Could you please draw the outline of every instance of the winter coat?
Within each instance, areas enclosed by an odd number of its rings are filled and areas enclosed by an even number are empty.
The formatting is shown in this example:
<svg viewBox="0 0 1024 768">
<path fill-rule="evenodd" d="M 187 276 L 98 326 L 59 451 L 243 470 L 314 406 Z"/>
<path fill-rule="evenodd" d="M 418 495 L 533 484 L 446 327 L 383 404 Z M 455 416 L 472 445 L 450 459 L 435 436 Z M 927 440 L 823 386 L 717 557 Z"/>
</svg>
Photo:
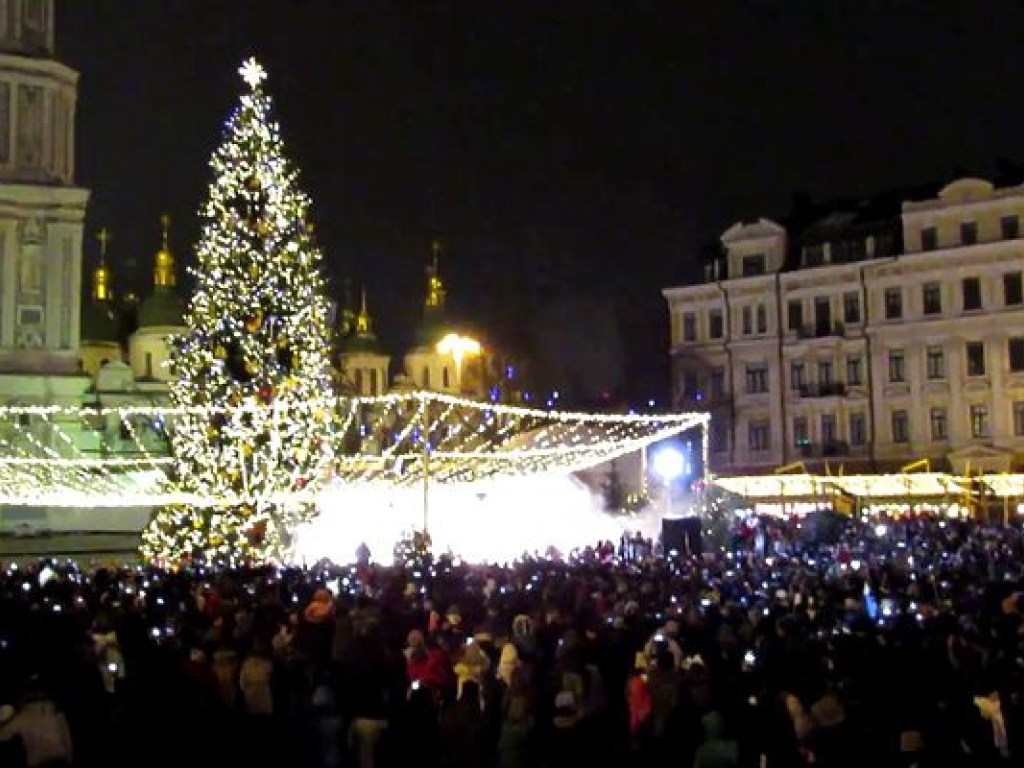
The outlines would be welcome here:
<svg viewBox="0 0 1024 768">
<path fill-rule="evenodd" d="M 269 660 L 260 656 L 251 655 L 246 658 L 241 667 L 239 679 L 240 686 L 246 711 L 251 714 L 262 715 L 273 715 L 273 704 L 271 683 L 273 670 L 273 665 Z"/>
<path fill-rule="evenodd" d="M 6 740 L 20 735 L 24 746 L 27 766 L 33 768 L 50 762 L 65 761 L 70 764 L 72 760 L 72 744 L 70 732 L 66 719 L 53 702 L 46 699 L 28 702 L 13 719 L 0 728 L 0 740 Z"/>
</svg>

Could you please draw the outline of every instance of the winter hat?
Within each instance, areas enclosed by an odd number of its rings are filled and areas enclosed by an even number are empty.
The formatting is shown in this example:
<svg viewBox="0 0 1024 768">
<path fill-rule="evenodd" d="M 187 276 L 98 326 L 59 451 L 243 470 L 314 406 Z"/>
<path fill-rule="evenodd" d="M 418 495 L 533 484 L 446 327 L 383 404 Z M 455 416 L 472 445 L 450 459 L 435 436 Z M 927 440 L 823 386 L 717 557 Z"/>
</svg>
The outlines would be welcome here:
<svg viewBox="0 0 1024 768">
<path fill-rule="evenodd" d="M 833 694 L 826 694 L 811 707 L 811 714 L 812 718 L 817 725 L 821 727 L 830 727 L 839 725 L 845 720 L 845 711 L 840 701 Z"/>
<path fill-rule="evenodd" d="M 512 678 L 515 670 L 520 664 L 517 650 L 514 644 L 508 643 L 502 647 L 499 661 L 497 674 L 507 685 L 511 686 L 512 682 Z"/>
<path fill-rule="evenodd" d="M 903 731 L 900 735 L 900 752 L 905 754 L 922 752 L 924 747 L 924 743 L 922 735 L 919 731 L 914 730 Z"/>
<path fill-rule="evenodd" d="M 532 621 L 530 617 L 524 614 L 519 614 L 514 619 L 512 625 L 513 634 L 518 637 L 529 635 L 532 633 Z"/>
<path fill-rule="evenodd" d="M 555 701 L 555 711 L 574 711 L 576 707 L 576 698 L 573 692 L 565 690 L 557 694 Z"/>
<path fill-rule="evenodd" d="M 420 647 L 425 645 L 425 640 L 422 632 L 417 629 L 412 629 L 407 636 L 407 646 L 411 648 Z"/>
</svg>

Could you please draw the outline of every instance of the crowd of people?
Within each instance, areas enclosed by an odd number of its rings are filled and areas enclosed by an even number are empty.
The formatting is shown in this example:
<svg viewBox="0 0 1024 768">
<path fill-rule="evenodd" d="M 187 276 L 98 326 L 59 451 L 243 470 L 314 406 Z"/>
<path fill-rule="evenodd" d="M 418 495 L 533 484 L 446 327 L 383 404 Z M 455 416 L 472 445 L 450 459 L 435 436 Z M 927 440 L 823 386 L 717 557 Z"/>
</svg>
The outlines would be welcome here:
<svg viewBox="0 0 1024 768">
<path fill-rule="evenodd" d="M 684 557 L 621 557 L 621 546 L 603 544 L 563 561 L 530 558 L 507 566 L 468 565 L 444 556 L 386 567 L 369 564 L 239 569 L 96 567 L 45 561 L 0 572 L 0 766 L 264 765 L 449 768 L 499 768 L 662 764 L 705 768 L 735 766 L 1019 766 L 1024 758 L 1024 539 L 1021 528 L 927 518 L 848 522 L 830 544 L 815 540 L 794 520 L 752 540 L 745 526 L 722 551 Z"/>
</svg>

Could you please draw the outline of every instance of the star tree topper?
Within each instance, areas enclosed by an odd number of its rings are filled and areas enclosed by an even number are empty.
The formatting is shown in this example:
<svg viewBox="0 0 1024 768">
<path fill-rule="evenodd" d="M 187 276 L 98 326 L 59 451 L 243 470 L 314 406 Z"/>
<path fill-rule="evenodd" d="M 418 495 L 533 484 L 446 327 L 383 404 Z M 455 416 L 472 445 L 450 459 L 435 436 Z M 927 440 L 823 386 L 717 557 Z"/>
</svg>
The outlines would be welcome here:
<svg viewBox="0 0 1024 768">
<path fill-rule="evenodd" d="M 266 78 L 266 71 L 257 61 L 254 57 L 249 57 L 238 70 L 243 79 L 253 90 L 257 89 Z"/>
</svg>

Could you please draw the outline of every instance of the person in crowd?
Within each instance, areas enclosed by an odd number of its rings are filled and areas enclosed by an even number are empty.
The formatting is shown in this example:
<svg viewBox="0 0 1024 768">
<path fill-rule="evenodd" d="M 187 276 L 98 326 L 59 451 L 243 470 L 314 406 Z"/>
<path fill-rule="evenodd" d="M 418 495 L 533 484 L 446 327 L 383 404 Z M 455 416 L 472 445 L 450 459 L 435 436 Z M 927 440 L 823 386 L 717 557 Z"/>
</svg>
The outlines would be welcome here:
<svg viewBox="0 0 1024 768">
<path fill-rule="evenodd" d="M 39 688 L 27 695 L 17 713 L 6 712 L 6 721 L 0 727 L 0 742 L 16 738 L 20 739 L 28 768 L 71 768 L 73 755 L 71 734 L 66 718 L 51 698 Z"/>
<path fill-rule="evenodd" d="M 425 566 L 317 563 L 307 567 L 99 566 L 45 560 L 0 569 L 0 702 L 19 705 L 0 709 L 3 766 L 76 760 L 78 766 L 136 766 L 147 748 L 178 764 L 254 764 L 278 758 L 273 742 L 296 764 L 371 766 L 641 765 L 655 763 L 781 767 L 877 765 L 1012 766 L 1024 760 L 1024 538 L 1020 524 L 994 525 L 930 514 L 847 519 L 828 541 L 812 537 L 799 519 L 737 519 L 726 549 L 699 556 L 655 557 L 655 548 L 632 533 L 619 542 L 630 558 L 618 558 L 607 542 L 553 559 L 526 557 L 511 565 L 467 564 L 443 555 Z M 756 530 L 771 542 L 757 552 Z"/>
</svg>

